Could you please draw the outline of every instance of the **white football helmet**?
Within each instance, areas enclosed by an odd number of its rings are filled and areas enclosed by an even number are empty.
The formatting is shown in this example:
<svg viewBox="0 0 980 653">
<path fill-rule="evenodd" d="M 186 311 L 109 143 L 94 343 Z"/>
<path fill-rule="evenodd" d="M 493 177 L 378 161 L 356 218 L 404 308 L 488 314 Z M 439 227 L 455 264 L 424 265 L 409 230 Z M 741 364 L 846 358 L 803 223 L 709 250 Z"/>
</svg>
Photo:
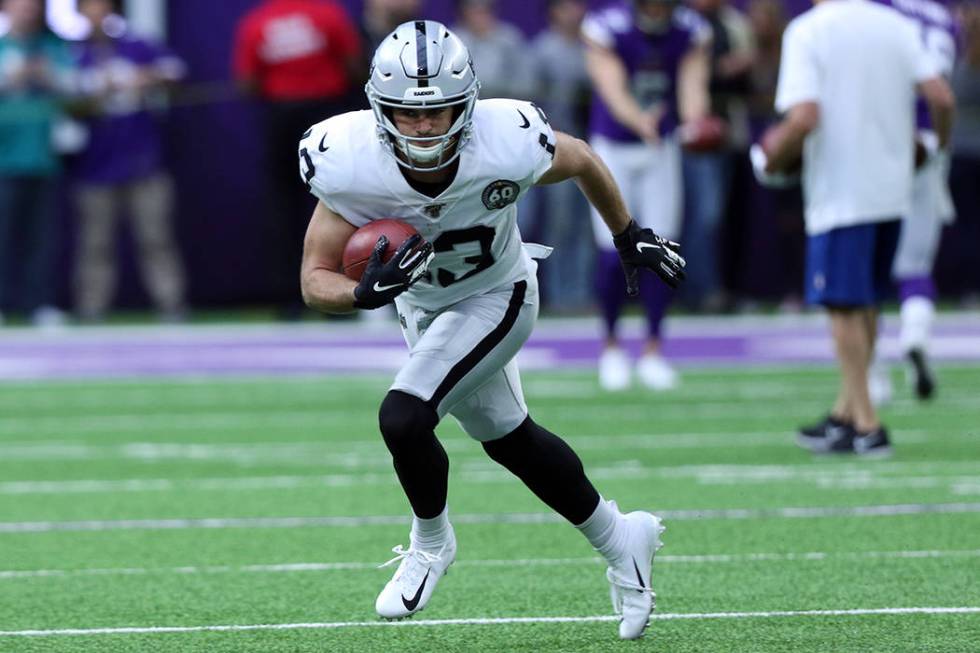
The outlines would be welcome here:
<svg viewBox="0 0 980 653">
<path fill-rule="evenodd" d="M 438 21 L 420 20 L 403 23 L 384 39 L 374 54 L 370 75 L 365 90 L 376 119 L 378 135 L 385 148 L 404 167 L 416 170 L 431 171 L 446 167 L 456 159 L 470 138 L 472 117 L 480 86 L 475 74 L 468 49 L 459 38 Z M 400 134 L 391 118 L 391 110 L 395 108 L 433 109 L 444 107 L 454 107 L 454 121 L 447 133 L 440 136 L 413 137 Z M 423 146 L 419 143 L 437 141 L 434 145 Z"/>
</svg>

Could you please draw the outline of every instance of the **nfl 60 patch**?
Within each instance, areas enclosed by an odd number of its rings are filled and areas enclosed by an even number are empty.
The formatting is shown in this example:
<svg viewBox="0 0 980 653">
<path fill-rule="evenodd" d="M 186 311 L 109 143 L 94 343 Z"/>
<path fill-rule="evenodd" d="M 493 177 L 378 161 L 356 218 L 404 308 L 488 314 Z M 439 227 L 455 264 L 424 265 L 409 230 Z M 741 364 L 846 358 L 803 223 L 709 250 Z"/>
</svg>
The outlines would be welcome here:
<svg viewBox="0 0 980 653">
<path fill-rule="evenodd" d="M 482 194 L 482 201 L 488 210 L 494 210 L 502 208 L 516 201 L 519 194 L 519 187 L 517 183 L 509 180 L 496 180 L 488 185 L 484 190 Z"/>
</svg>

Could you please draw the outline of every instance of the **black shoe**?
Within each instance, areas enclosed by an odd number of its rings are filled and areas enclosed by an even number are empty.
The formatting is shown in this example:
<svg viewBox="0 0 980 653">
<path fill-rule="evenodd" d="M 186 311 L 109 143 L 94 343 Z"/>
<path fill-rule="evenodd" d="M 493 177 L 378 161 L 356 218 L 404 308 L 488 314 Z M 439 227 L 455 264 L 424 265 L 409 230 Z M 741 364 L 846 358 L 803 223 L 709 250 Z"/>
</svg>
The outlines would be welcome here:
<svg viewBox="0 0 980 653">
<path fill-rule="evenodd" d="M 921 400 L 928 400 L 932 398 L 936 388 L 936 382 L 923 350 L 919 348 L 913 348 L 906 354 L 910 364 L 915 386 L 915 392 L 917 397 Z"/>
<path fill-rule="evenodd" d="M 815 453 L 853 453 L 854 428 L 850 423 L 838 419 L 828 414 L 821 422 L 807 427 L 803 427 L 798 431 L 797 440 L 799 446 Z"/>
<path fill-rule="evenodd" d="M 864 457 L 886 457 L 892 455 L 892 450 L 887 430 L 883 425 L 878 428 L 868 433 L 855 433 L 853 440 L 853 451 L 857 454 Z"/>
</svg>

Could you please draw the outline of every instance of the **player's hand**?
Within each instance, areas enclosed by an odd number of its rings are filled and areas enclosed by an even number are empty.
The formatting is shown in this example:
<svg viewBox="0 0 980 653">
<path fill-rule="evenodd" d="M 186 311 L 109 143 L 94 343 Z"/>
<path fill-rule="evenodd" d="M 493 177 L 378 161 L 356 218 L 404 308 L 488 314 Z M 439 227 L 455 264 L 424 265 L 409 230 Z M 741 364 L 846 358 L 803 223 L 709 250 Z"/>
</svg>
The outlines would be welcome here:
<svg viewBox="0 0 980 653">
<path fill-rule="evenodd" d="M 798 174 L 793 174 L 767 171 L 768 163 L 768 157 L 760 144 L 756 143 L 751 146 L 750 151 L 750 158 L 755 178 L 760 185 L 767 188 L 780 189 L 789 188 L 799 184 L 800 179 Z"/>
<path fill-rule="evenodd" d="M 619 254 L 626 278 L 628 296 L 638 295 L 639 283 L 638 278 L 639 268 L 646 268 L 652 270 L 671 288 L 676 288 L 685 278 L 684 268 L 687 262 L 678 253 L 680 248 L 680 244 L 659 236 L 649 229 L 643 229 L 633 219 L 625 231 L 614 236 L 614 243 Z"/>
<path fill-rule="evenodd" d="M 919 170 L 929 164 L 938 157 L 942 150 L 940 147 L 938 136 L 935 132 L 926 130 L 921 130 L 917 132 L 915 139 L 915 170 Z"/>
<path fill-rule="evenodd" d="M 388 262 L 382 262 L 382 256 L 388 245 L 388 238 L 384 236 L 379 237 L 359 283 L 354 290 L 354 307 L 361 309 L 376 309 L 389 303 L 398 295 L 405 291 L 425 273 L 434 256 L 432 245 L 422 239 L 418 233 L 405 240 Z"/>
</svg>

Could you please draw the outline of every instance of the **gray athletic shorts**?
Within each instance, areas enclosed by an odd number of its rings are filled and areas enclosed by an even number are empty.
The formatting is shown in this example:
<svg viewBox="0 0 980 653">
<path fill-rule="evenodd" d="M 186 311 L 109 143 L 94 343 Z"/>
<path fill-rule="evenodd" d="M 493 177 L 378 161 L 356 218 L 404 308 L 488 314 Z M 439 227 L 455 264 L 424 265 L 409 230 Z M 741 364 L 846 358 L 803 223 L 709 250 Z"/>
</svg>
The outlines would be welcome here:
<svg viewBox="0 0 980 653">
<path fill-rule="evenodd" d="M 503 437 L 518 427 L 528 417 L 515 356 L 531 334 L 538 313 L 539 303 L 536 278 L 532 278 L 468 298 L 436 312 L 427 311 L 400 297 L 395 302 L 404 335 L 410 349 L 409 360 L 398 373 L 391 387 L 420 398 L 430 404 L 440 417 L 450 414 L 473 439 L 487 441 Z"/>
</svg>

